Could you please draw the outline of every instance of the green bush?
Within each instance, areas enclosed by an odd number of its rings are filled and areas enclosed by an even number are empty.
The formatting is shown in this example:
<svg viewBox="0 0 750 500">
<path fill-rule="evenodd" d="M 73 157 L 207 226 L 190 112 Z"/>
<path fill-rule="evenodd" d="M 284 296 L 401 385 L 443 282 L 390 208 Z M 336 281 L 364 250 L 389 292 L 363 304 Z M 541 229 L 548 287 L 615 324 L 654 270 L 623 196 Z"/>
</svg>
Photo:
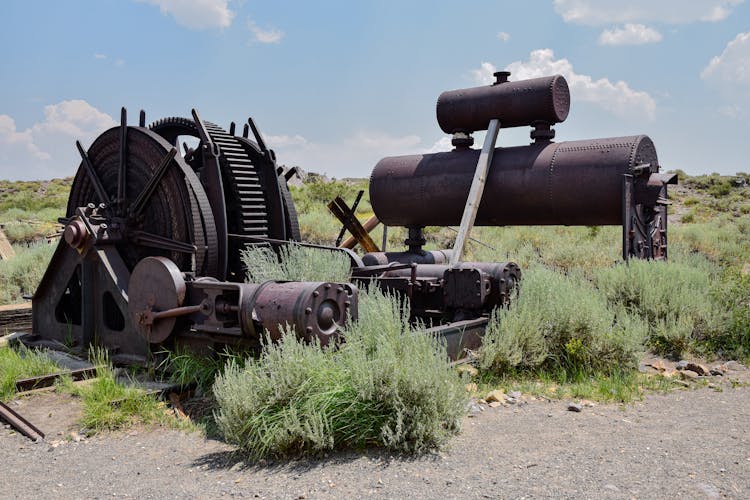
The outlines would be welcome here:
<svg viewBox="0 0 750 500">
<path fill-rule="evenodd" d="M 508 308 L 496 311 L 489 324 L 480 352 L 481 367 L 500 373 L 511 369 L 532 370 L 537 369 L 579 371 L 590 372 L 611 370 L 634 366 L 642 347 L 646 332 L 645 324 L 621 308 L 609 308 L 605 298 L 594 289 L 588 281 L 577 275 L 566 275 L 541 267 L 525 273 L 520 298 Z"/>
<path fill-rule="evenodd" d="M 47 244 L 39 244 L 29 247 L 15 247 L 16 256 L 8 260 L 0 260 L 0 304 L 9 304 L 23 301 L 23 295 L 33 294 L 45 272 L 55 247 Z"/>
<path fill-rule="evenodd" d="M 214 391 L 219 409 L 216 415 L 217 424 L 224 437 L 254 458 L 305 453 L 317 453 L 337 448 L 355 448 L 376 445 L 399 451 L 419 452 L 440 446 L 459 429 L 467 397 L 461 377 L 449 366 L 444 347 L 433 338 L 408 325 L 408 312 L 396 298 L 372 291 L 360 294 L 360 317 L 345 332 L 346 342 L 337 350 L 302 343 L 289 331 L 278 344 L 267 343 L 259 359 L 247 359 L 243 367 L 233 362 L 216 380 Z"/>
<path fill-rule="evenodd" d="M 715 335 L 722 327 L 724 312 L 708 295 L 712 285 L 712 265 L 696 257 L 692 263 L 641 261 L 634 260 L 629 263 L 598 270 L 595 275 L 596 284 L 612 307 L 621 307 L 630 313 L 638 316 L 649 325 L 648 345 L 657 353 L 678 356 L 688 350 L 693 343 Z"/>
<path fill-rule="evenodd" d="M 260 283 L 271 280 L 280 281 L 319 281 L 348 282 L 351 265 L 349 257 L 343 252 L 329 250 L 293 244 L 281 246 L 278 256 L 271 247 L 261 246 L 250 246 L 242 251 L 242 261 L 246 269 L 248 282 Z"/>
</svg>

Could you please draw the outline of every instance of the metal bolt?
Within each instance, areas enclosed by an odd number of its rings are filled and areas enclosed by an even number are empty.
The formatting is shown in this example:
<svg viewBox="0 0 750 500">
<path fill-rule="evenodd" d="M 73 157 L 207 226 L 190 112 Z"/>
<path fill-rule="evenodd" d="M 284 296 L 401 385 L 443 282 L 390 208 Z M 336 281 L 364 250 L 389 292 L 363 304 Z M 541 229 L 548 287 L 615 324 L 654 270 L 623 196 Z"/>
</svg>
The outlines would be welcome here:
<svg viewBox="0 0 750 500">
<path fill-rule="evenodd" d="M 311 307 L 307 307 L 305 310 L 305 314 L 311 314 L 312 310 L 312 308 Z"/>
<path fill-rule="evenodd" d="M 312 295 L 315 297 L 318 297 L 320 293 L 319 292 L 318 290 L 315 290 Z"/>
</svg>

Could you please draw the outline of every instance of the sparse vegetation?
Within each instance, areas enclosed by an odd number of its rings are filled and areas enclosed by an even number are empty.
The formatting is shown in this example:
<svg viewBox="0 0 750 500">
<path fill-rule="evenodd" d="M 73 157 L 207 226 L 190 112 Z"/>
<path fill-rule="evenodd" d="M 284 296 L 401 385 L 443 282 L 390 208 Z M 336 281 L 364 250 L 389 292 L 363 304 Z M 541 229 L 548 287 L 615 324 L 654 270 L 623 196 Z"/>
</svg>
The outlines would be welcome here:
<svg viewBox="0 0 750 500">
<path fill-rule="evenodd" d="M 13 397 L 16 393 L 16 381 L 23 378 L 27 378 L 59 372 L 61 370 L 59 366 L 51 360 L 47 354 L 42 351 L 26 349 L 22 346 L 12 349 L 6 346 L 0 348 L 0 401 L 5 401 Z"/>
<path fill-rule="evenodd" d="M 115 430 L 129 427 L 135 424 L 144 423 L 167 422 L 163 404 L 154 395 L 148 394 L 142 389 L 134 386 L 123 384 L 116 375 L 115 370 L 109 362 L 104 352 L 98 351 L 92 353 L 90 357 L 96 366 L 100 367 L 95 378 L 89 380 L 85 383 L 74 383 L 68 379 L 60 384 L 59 389 L 72 394 L 80 398 L 83 406 L 83 417 L 80 423 L 89 435 L 106 430 Z"/>
</svg>

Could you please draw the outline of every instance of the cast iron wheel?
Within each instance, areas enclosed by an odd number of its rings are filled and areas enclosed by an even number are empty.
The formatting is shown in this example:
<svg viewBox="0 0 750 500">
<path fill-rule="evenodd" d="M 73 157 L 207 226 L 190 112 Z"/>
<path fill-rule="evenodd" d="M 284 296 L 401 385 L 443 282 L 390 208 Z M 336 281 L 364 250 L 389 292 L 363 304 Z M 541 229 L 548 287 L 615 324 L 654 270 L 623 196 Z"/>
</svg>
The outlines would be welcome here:
<svg viewBox="0 0 750 500">
<path fill-rule="evenodd" d="M 215 266 L 210 246 L 206 245 L 207 235 L 214 233 L 212 212 L 197 176 L 168 142 L 158 135 L 144 128 L 122 126 L 108 130 L 100 135 L 86 152 L 78 145 L 83 160 L 73 181 L 67 207 L 67 217 L 74 216 L 78 207 L 105 204 L 105 208 L 99 211 L 104 214 L 110 235 L 127 267 L 132 270 L 141 259 L 150 256 L 164 256 L 175 262 L 182 271 L 203 274 Z"/>
</svg>

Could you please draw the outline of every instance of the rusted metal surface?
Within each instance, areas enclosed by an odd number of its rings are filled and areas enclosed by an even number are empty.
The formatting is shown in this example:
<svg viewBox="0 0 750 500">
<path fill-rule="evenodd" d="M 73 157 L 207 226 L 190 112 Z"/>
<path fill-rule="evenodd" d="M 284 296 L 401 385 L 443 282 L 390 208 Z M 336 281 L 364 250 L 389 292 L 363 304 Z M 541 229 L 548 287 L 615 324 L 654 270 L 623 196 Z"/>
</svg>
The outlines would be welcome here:
<svg viewBox="0 0 750 500">
<path fill-rule="evenodd" d="M 282 327 L 287 326 L 299 332 L 304 339 L 310 341 L 314 339 L 324 346 L 335 340 L 342 326 L 349 317 L 357 318 L 358 311 L 357 287 L 348 283 L 333 283 L 281 282 L 279 283 L 268 283 L 260 289 L 254 303 L 253 313 L 262 325 L 270 334 L 272 339 L 277 340 L 282 336 Z"/>
<path fill-rule="evenodd" d="M 202 119 L 194 109 L 191 118 L 164 118 L 145 128 L 145 113 L 141 113 L 138 127 L 128 126 L 126 110 L 122 109 L 120 125 L 101 134 L 87 151 L 77 142 L 81 165 L 71 188 L 62 238 L 33 299 L 33 333 L 26 340 L 35 344 L 85 353 L 92 344 L 109 349 L 114 362 L 143 363 L 164 343 L 171 348 L 183 338 L 191 337 L 191 345 L 214 347 L 217 343 L 258 342 L 265 324 L 251 317 L 259 285 L 244 284 L 245 275 L 240 252 L 252 237 L 265 242 L 299 240 L 299 228 L 286 181 L 295 171 L 277 167 L 274 152 L 268 149 L 255 123 L 249 118 L 241 136 L 236 136 L 234 123 L 226 130 Z M 321 329 L 313 331 L 314 336 L 340 327 L 347 315 L 330 323 L 328 310 L 319 313 Z M 191 136 L 199 140 L 198 148 L 179 150 L 181 136 Z M 294 323 L 300 313 L 288 309 L 286 320 Z M 310 325 L 298 320 L 301 338 Z M 251 129 L 255 140 L 248 138 Z"/>
<path fill-rule="evenodd" d="M 136 266 L 131 275 L 129 283 L 129 292 L 128 309 L 131 320 L 138 332 L 151 343 L 160 343 L 167 339 L 172 332 L 179 315 L 154 317 L 156 312 L 172 310 L 179 307 L 183 304 L 186 293 L 186 285 L 182 273 L 175 263 L 164 257 L 148 257 L 141 260 Z"/>
<path fill-rule="evenodd" d="M 446 325 L 440 325 L 427 329 L 425 334 L 434 336 L 445 343 L 448 358 L 453 361 L 461 360 L 467 355 L 468 351 L 476 351 L 481 345 L 489 319 L 486 317 L 476 318 L 476 319 L 456 321 Z"/>
<path fill-rule="evenodd" d="M 492 85 L 443 92 L 438 99 L 436 109 L 437 119 L 441 129 L 448 134 L 486 130 L 491 119 L 498 119 L 502 128 L 528 126 L 540 122 L 551 124 L 562 122 L 567 118 L 570 105 L 570 95 L 566 79 L 559 75 L 511 82 L 502 80 L 510 75 L 498 71 L 499 82 Z"/>
<path fill-rule="evenodd" d="M 554 143 L 540 143 L 524 146 L 496 149 L 485 186 L 485 193 L 476 218 L 477 226 L 534 225 L 620 225 L 622 221 L 621 201 L 622 195 L 622 177 L 638 165 L 649 164 L 655 171 L 659 165 L 653 142 L 646 136 L 625 137 Z M 376 166 L 371 175 L 370 198 L 374 212 L 384 224 L 399 226 L 445 226 L 459 224 L 479 154 L 479 150 L 460 150 L 442 153 L 383 158 Z"/>
<path fill-rule="evenodd" d="M 35 441 L 44 440 L 45 434 L 35 426 L 4 403 L 0 402 L 0 418 L 6 422 L 23 435 Z"/>
</svg>

